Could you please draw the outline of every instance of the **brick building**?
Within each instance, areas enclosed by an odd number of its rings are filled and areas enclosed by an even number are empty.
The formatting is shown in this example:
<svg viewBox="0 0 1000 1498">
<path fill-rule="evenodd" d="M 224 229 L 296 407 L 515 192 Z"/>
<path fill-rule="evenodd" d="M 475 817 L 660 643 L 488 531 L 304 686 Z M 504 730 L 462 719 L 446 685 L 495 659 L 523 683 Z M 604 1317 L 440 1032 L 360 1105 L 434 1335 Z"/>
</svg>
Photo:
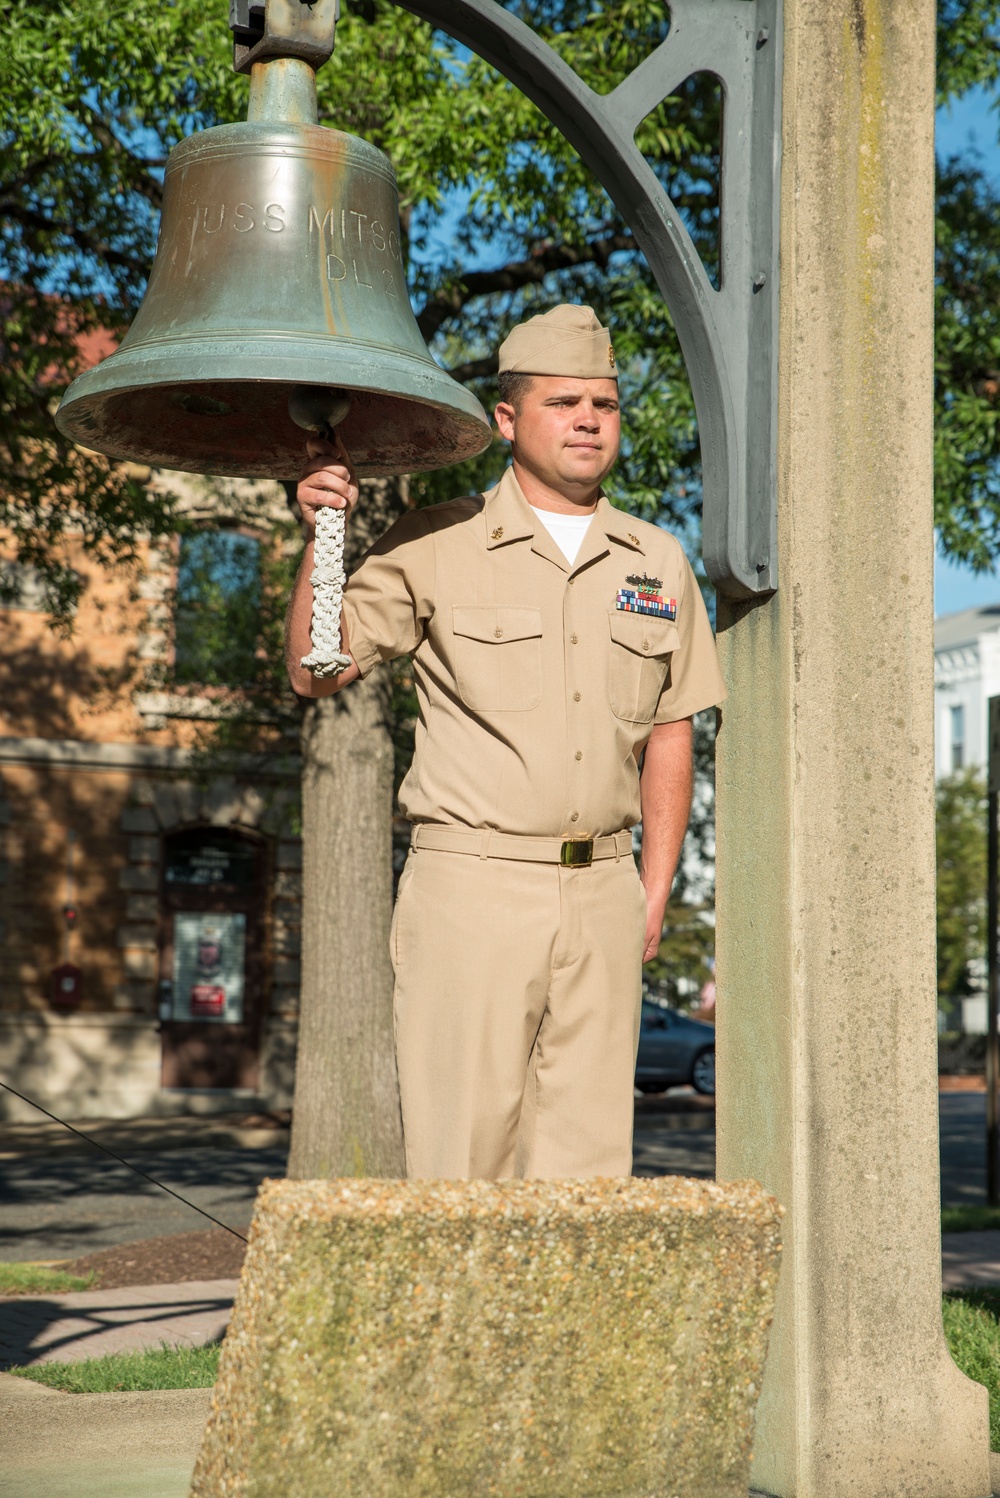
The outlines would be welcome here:
<svg viewBox="0 0 1000 1498">
<path fill-rule="evenodd" d="M 0 1077 L 66 1118 L 289 1106 L 297 1009 L 301 847 L 298 836 L 296 742 L 274 729 L 265 754 L 231 756 L 224 764 L 206 753 L 198 731 L 220 715 L 227 692 L 198 685 L 204 639 L 226 640 L 226 607 L 252 608 L 260 549 L 272 543 L 274 518 L 287 519 L 284 494 L 278 485 L 220 484 L 167 474 L 151 482 L 169 484 L 197 525 L 185 539 L 144 544 L 136 567 L 107 572 L 71 544 L 66 558 L 85 582 L 72 633 L 63 638 L 50 626 L 36 577 L 2 561 L 14 598 L 0 609 Z M 36 1119 L 38 1114 L 0 1092 L 0 1117 Z"/>
</svg>

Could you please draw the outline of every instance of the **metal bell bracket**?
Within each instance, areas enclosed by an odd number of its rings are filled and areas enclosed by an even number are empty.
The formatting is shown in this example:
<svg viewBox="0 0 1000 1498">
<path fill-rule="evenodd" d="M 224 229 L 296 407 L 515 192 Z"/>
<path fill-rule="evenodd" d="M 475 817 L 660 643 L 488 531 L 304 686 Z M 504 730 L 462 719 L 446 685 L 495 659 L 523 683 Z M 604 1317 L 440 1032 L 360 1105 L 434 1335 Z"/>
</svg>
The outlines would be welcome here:
<svg viewBox="0 0 1000 1498">
<path fill-rule="evenodd" d="M 236 72 L 249 73 L 254 64 L 279 58 L 301 58 L 316 70 L 331 57 L 334 48 L 336 23 L 339 19 L 339 0 L 230 0 L 229 25 L 234 37 L 233 67 Z"/>
<path fill-rule="evenodd" d="M 699 422 L 703 479 L 703 552 L 707 573 L 719 591 L 736 598 L 761 597 L 777 587 L 776 508 L 778 237 L 782 31 L 782 0 L 670 0 L 670 30 L 665 40 L 610 94 L 592 91 L 549 45 L 494 0 L 395 0 L 480 55 L 530 98 L 569 141 L 612 199 L 642 249 L 673 318 L 687 366 Z M 703 72 L 719 78 L 724 94 L 722 161 L 720 287 L 716 291 L 672 202 L 634 142 L 640 122 L 690 76 Z"/>
</svg>

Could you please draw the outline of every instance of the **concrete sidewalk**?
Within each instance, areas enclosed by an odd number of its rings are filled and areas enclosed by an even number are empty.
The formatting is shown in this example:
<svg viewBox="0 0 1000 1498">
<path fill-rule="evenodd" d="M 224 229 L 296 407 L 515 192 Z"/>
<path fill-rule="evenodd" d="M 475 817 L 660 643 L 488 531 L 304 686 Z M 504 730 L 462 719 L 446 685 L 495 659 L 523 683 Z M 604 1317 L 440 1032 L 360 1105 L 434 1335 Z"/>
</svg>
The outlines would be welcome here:
<svg viewBox="0 0 1000 1498">
<path fill-rule="evenodd" d="M 65 1394 L 7 1374 L 0 1374 L 0 1428 L 3 1438 L 3 1460 L 0 1469 L 1 1498 L 186 1498 L 211 1396 L 211 1389 L 85 1395 Z"/>
<path fill-rule="evenodd" d="M 982 1285 L 1000 1286 L 1000 1230 L 942 1234 L 942 1264 L 944 1289 L 952 1289 Z"/>
<path fill-rule="evenodd" d="M 23 1366 L 52 1361 L 75 1361 L 120 1352 L 157 1348 L 162 1344 L 198 1346 L 221 1338 L 229 1321 L 238 1281 L 226 1279 L 67 1293 L 59 1295 L 30 1295 L 0 1298 L 0 1367 Z"/>
</svg>

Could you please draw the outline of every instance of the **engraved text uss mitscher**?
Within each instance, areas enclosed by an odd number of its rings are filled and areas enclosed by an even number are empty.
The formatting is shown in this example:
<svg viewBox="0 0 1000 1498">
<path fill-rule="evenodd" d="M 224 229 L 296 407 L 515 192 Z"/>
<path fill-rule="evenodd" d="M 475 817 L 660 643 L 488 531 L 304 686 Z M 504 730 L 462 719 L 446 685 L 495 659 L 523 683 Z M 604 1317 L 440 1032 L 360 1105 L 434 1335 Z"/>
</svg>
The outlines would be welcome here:
<svg viewBox="0 0 1000 1498">
<path fill-rule="evenodd" d="M 399 240 L 394 229 L 387 230 L 381 221 L 365 213 L 345 207 L 322 209 L 311 203 L 308 210 L 307 227 L 309 235 L 318 234 L 327 246 L 326 273 L 331 281 L 345 280 L 352 269 L 355 285 L 374 289 L 373 282 L 364 279 L 365 265 L 359 270 L 358 260 L 352 250 L 373 251 L 396 262 L 401 260 Z M 259 229 L 278 234 L 290 226 L 287 210 L 282 203 L 272 202 L 259 209 L 253 204 L 240 202 L 233 205 L 222 203 L 196 205 L 196 227 L 208 236 L 228 229 L 243 234 Z M 394 297 L 398 295 L 393 267 L 376 267 L 381 272 L 383 292 Z"/>
</svg>

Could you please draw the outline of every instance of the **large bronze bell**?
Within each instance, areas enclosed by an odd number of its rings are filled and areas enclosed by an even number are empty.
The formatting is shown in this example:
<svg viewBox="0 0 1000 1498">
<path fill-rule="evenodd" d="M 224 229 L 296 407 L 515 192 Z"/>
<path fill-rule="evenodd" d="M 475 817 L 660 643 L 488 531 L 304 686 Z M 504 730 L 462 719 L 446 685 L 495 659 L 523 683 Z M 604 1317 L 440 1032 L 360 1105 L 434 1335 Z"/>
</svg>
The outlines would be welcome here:
<svg viewBox="0 0 1000 1498">
<path fill-rule="evenodd" d="M 409 301 L 401 252 L 395 178 L 388 159 L 366 141 L 316 124 L 314 72 L 301 58 L 284 57 L 253 65 L 248 122 L 213 128 L 181 142 L 167 160 L 160 237 L 145 298 L 119 350 L 72 383 L 55 417 L 60 430 L 87 448 L 161 467 L 226 475 L 291 478 L 302 465 L 304 445 L 302 406 L 323 393 L 299 387 L 326 387 L 332 411 L 345 414 L 337 429 L 361 476 L 425 470 L 473 456 L 490 444 L 490 425 L 477 399 L 435 364 L 421 337 Z"/>
</svg>

